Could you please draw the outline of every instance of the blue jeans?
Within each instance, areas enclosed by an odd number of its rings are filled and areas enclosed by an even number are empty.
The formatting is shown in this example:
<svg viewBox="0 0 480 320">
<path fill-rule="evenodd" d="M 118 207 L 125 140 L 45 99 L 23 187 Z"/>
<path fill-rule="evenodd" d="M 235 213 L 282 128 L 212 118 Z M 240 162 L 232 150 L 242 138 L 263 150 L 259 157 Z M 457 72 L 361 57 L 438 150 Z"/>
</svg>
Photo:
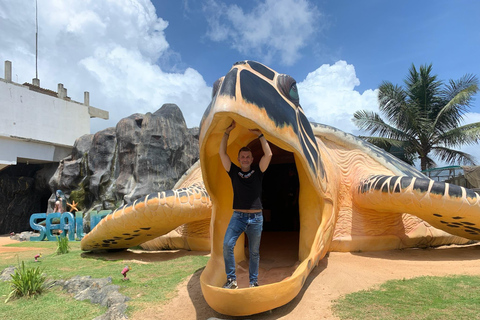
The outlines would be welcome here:
<svg viewBox="0 0 480 320">
<path fill-rule="evenodd" d="M 263 228 L 263 216 L 261 211 L 257 213 L 245 213 L 234 211 L 229 223 L 224 239 L 223 250 L 227 279 L 236 279 L 235 270 L 236 265 L 234 255 L 234 247 L 240 235 L 241 235 L 244 231 L 248 238 L 249 248 L 249 277 L 250 283 L 256 282 L 258 279 L 258 273 L 260 256 L 259 251 L 262 230 Z"/>
</svg>

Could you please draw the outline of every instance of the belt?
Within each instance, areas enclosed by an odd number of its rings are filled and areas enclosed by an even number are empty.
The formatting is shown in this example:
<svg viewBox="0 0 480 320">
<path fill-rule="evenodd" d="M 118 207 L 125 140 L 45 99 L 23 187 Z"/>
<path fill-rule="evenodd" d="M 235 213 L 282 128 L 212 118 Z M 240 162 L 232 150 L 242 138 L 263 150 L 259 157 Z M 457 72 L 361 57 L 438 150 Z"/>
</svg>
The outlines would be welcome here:
<svg viewBox="0 0 480 320">
<path fill-rule="evenodd" d="M 262 211 L 255 212 L 251 213 L 242 212 L 240 211 L 234 210 L 234 212 L 242 214 L 249 216 L 252 216 L 262 214 Z"/>
</svg>

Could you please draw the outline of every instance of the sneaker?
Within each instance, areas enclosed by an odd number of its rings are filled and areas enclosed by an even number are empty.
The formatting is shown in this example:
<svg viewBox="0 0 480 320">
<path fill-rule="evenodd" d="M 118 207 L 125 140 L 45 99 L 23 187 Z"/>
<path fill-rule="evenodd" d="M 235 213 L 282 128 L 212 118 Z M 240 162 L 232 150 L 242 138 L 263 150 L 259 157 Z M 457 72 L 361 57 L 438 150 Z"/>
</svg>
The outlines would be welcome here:
<svg viewBox="0 0 480 320">
<path fill-rule="evenodd" d="M 236 289 L 238 288 L 237 283 L 238 282 L 234 279 L 228 279 L 224 286 L 223 287 L 223 288 L 232 289 Z"/>
<path fill-rule="evenodd" d="M 249 286 L 250 288 L 254 287 L 258 287 L 259 285 L 257 281 L 253 282 L 251 282 Z"/>
</svg>

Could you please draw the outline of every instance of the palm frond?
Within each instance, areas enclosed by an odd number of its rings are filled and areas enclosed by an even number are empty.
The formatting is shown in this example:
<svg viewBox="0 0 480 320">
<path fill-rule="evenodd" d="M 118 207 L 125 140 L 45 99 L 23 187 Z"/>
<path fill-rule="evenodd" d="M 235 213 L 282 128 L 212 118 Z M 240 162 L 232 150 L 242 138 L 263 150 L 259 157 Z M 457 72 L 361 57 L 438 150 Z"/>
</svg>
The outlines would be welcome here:
<svg viewBox="0 0 480 320">
<path fill-rule="evenodd" d="M 445 162 L 449 164 L 454 164 L 459 163 L 457 164 L 472 165 L 476 165 L 475 158 L 469 154 L 461 151 L 451 149 L 444 147 L 433 147 L 432 151 L 440 160 Z"/>
<path fill-rule="evenodd" d="M 441 108 L 435 120 L 434 126 L 440 130 L 445 131 L 459 126 L 463 119 L 463 115 L 470 109 L 473 97 L 478 91 L 478 79 L 474 76 L 466 75 L 458 81 L 450 80 L 449 84 L 442 92 L 442 97 L 446 103 L 444 107 Z"/>
<path fill-rule="evenodd" d="M 480 122 L 476 122 L 455 128 L 444 133 L 436 137 L 435 144 L 441 143 L 447 146 L 447 147 L 452 146 L 471 145 L 480 142 Z"/>
<path fill-rule="evenodd" d="M 383 120 L 377 113 L 365 110 L 359 110 L 354 113 L 354 117 L 352 120 L 357 127 L 368 132 L 373 135 L 377 135 L 392 139 L 402 140 L 406 140 L 404 132 L 393 127 L 383 121 Z"/>
<path fill-rule="evenodd" d="M 423 114 L 422 118 L 431 118 L 431 111 L 436 101 L 439 94 L 442 83 L 441 81 L 437 80 L 437 76 L 431 74 L 432 70 L 432 64 L 420 66 L 420 72 L 418 72 L 413 64 L 412 65 L 409 71 L 409 75 L 405 81 L 407 88 L 409 104 L 417 107 L 419 111 Z"/>
</svg>

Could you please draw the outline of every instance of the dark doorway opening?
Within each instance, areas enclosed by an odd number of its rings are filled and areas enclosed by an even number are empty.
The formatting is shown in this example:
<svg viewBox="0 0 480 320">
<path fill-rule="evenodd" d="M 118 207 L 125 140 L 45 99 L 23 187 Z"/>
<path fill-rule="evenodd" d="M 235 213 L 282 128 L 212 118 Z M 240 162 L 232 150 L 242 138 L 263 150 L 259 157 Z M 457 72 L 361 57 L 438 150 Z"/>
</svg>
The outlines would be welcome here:
<svg viewBox="0 0 480 320">
<path fill-rule="evenodd" d="M 268 168 L 265 172 L 263 180 L 263 187 L 262 198 L 264 221 L 264 232 L 299 232 L 300 228 L 299 219 L 299 206 L 298 199 L 300 187 L 297 170 L 293 153 L 284 150 L 269 142 L 273 155 L 271 162 Z M 254 139 L 248 146 L 252 151 L 254 161 L 257 165 L 263 154 L 261 145 L 258 139 Z"/>
<path fill-rule="evenodd" d="M 291 232 L 292 231 L 298 232 L 300 228 L 299 219 L 299 208 L 298 203 L 299 185 L 298 174 L 294 163 L 282 163 L 280 164 L 271 164 L 265 173 L 263 182 L 264 230 L 268 232 L 273 231 Z"/>
</svg>

